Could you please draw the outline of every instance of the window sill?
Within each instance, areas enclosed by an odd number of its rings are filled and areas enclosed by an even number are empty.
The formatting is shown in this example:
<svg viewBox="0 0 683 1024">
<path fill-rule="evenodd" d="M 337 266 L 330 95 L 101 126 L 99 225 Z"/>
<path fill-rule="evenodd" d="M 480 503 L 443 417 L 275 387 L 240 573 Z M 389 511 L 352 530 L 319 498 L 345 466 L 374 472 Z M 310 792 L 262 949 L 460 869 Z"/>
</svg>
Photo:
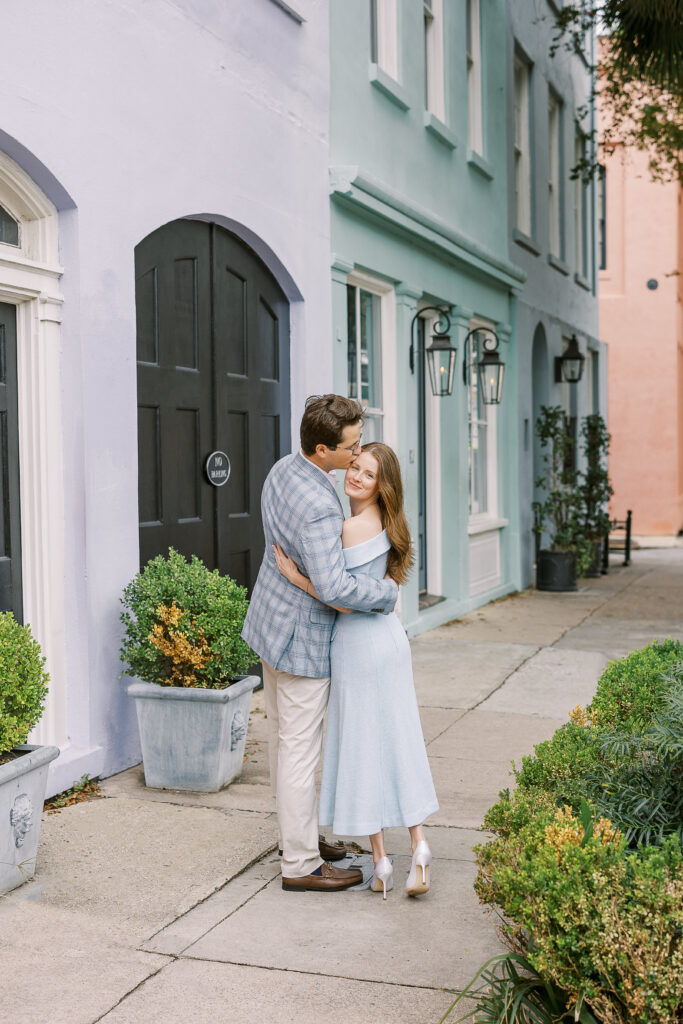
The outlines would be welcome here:
<svg viewBox="0 0 683 1024">
<path fill-rule="evenodd" d="M 491 164 L 483 157 L 475 151 L 468 147 L 467 154 L 467 163 L 488 180 L 493 180 L 494 176 L 494 170 Z"/>
<path fill-rule="evenodd" d="M 514 228 L 512 233 L 513 239 L 516 243 L 536 256 L 541 255 L 541 248 L 535 240 L 518 229 Z"/>
<path fill-rule="evenodd" d="M 579 273 L 574 273 L 574 279 L 577 284 L 588 292 L 592 292 L 592 287 L 590 283 L 583 275 Z"/>
<path fill-rule="evenodd" d="M 457 138 L 453 131 L 443 122 L 430 111 L 424 110 L 424 125 L 426 130 L 448 149 L 451 151 L 455 149 L 457 145 Z"/>
<path fill-rule="evenodd" d="M 547 258 L 549 265 L 562 274 L 566 276 L 570 276 L 570 268 L 562 259 L 550 253 Z"/>
<path fill-rule="evenodd" d="M 369 78 L 372 85 L 376 88 L 401 110 L 406 111 L 411 107 L 408 99 L 408 95 L 401 85 L 389 75 L 376 63 L 370 63 L 369 72 Z"/>
<path fill-rule="evenodd" d="M 478 517 L 470 519 L 468 527 L 468 534 L 471 536 L 498 530 L 509 525 L 509 520 L 504 518 L 491 517 L 485 516 L 480 518 Z"/>
</svg>

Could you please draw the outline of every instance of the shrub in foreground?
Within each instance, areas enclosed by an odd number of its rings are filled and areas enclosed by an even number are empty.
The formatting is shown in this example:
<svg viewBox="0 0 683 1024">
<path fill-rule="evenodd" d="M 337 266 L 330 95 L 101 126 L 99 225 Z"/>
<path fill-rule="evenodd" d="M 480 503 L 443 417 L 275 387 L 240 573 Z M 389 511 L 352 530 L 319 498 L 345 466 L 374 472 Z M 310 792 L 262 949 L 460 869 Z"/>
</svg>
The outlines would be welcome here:
<svg viewBox="0 0 683 1024">
<path fill-rule="evenodd" d="M 11 612 L 0 613 L 0 756 L 26 741 L 29 733 L 39 720 L 44 708 L 49 677 L 44 668 L 45 662 L 39 644 L 33 637 L 29 626 L 19 624 Z"/>
</svg>

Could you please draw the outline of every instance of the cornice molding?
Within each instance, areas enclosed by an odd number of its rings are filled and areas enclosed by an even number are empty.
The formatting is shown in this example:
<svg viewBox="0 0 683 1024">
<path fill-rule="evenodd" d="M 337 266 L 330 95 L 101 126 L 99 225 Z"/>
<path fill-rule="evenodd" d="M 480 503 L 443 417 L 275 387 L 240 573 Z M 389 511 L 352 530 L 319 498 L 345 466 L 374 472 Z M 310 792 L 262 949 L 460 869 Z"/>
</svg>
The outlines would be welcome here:
<svg viewBox="0 0 683 1024">
<path fill-rule="evenodd" d="M 526 281 L 526 273 L 507 259 L 502 259 L 454 229 L 450 225 L 363 171 L 356 165 L 341 165 L 330 168 L 330 190 L 332 200 L 351 206 L 381 220 L 387 221 L 400 230 L 432 248 L 447 254 L 452 259 L 512 289 L 517 289 Z"/>
</svg>

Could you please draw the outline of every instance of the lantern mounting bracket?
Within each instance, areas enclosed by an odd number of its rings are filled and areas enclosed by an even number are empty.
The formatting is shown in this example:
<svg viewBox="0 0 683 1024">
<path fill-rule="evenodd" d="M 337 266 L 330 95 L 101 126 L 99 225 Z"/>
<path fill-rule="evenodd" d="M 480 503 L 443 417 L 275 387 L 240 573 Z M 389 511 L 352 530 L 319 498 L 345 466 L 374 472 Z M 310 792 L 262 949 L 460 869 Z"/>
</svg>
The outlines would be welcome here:
<svg viewBox="0 0 683 1024">
<path fill-rule="evenodd" d="M 505 365 L 500 359 L 498 354 L 499 344 L 499 337 L 491 327 L 479 326 L 470 330 L 464 339 L 463 364 L 463 383 L 467 388 L 469 381 L 469 376 L 475 364 L 478 370 L 483 400 L 485 404 L 496 404 L 500 402 L 502 393 L 503 373 Z M 483 351 L 480 361 L 469 358 L 469 343 L 471 336 L 482 335 L 481 346 Z M 491 385 L 492 390 L 484 386 L 487 372 L 494 374 Z"/>
<path fill-rule="evenodd" d="M 409 353 L 409 362 L 411 374 L 415 373 L 415 341 L 414 332 L 416 323 L 420 318 L 424 318 L 424 314 L 428 312 L 434 312 L 439 314 L 439 318 L 432 329 L 435 336 L 447 336 L 451 326 L 449 314 L 450 307 L 427 306 L 419 309 L 413 318 L 411 324 L 411 341 Z"/>
</svg>

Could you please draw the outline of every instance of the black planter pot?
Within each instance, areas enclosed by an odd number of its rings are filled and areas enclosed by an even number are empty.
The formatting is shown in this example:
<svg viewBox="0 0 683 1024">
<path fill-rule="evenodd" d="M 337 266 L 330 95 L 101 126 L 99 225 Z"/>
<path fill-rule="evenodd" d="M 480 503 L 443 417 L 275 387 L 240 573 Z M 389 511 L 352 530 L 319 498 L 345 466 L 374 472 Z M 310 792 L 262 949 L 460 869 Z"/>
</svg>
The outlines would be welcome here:
<svg viewBox="0 0 683 1024">
<path fill-rule="evenodd" d="M 590 565 L 584 575 L 587 578 L 600 578 L 602 574 L 601 564 L 602 562 L 602 542 L 598 540 L 594 542 L 593 546 L 594 550 L 593 559 Z"/>
<path fill-rule="evenodd" d="M 548 550 L 540 550 L 538 558 L 536 572 L 536 586 L 539 591 L 563 592 L 565 591 L 577 591 L 576 557 L 574 553 Z"/>
</svg>

